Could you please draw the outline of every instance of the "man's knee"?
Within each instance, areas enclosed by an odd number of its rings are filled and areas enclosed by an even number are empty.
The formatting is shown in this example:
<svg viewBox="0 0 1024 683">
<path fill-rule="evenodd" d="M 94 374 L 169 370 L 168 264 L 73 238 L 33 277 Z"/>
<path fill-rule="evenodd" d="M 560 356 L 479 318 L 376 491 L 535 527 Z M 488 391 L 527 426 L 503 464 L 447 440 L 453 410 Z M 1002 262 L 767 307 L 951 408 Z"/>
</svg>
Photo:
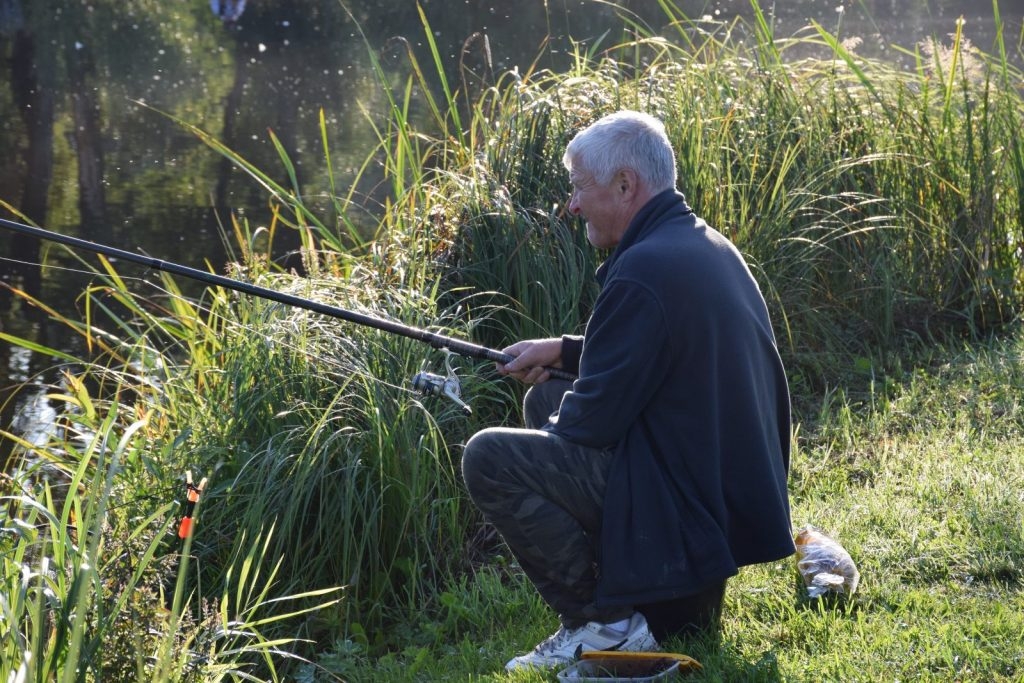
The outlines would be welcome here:
<svg viewBox="0 0 1024 683">
<path fill-rule="evenodd" d="M 562 398 L 565 392 L 571 389 L 571 383 L 564 380 L 555 379 L 532 386 L 524 397 L 524 420 L 528 428 L 538 429 L 544 425 L 552 414 L 558 410 Z"/>
<path fill-rule="evenodd" d="M 477 492 L 484 491 L 492 486 L 495 480 L 497 472 L 496 465 L 500 460 L 501 447 L 498 428 L 489 428 L 481 431 L 472 436 L 466 444 L 463 452 L 461 464 L 464 481 L 467 489 L 473 498 L 477 498 Z"/>
</svg>

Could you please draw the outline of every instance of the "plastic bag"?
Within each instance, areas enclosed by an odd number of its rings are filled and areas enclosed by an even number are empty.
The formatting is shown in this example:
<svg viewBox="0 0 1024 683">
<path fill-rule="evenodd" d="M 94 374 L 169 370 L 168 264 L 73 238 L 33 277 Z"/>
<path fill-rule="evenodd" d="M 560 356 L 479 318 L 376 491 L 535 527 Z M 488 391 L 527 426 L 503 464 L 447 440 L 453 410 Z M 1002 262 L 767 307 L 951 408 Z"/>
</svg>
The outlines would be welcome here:
<svg viewBox="0 0 1024 683">
<path fill-rule="evenodd" d="M 795 537 L 797 556 L 797 566 L 808 592 L 809 597 L 816 598 L 830 592 L 851 595 L 856 590 L 860 576 L 851 556 L 838 542 L 812 527 L 808 526 L 800 530 Z"/>
</svg>

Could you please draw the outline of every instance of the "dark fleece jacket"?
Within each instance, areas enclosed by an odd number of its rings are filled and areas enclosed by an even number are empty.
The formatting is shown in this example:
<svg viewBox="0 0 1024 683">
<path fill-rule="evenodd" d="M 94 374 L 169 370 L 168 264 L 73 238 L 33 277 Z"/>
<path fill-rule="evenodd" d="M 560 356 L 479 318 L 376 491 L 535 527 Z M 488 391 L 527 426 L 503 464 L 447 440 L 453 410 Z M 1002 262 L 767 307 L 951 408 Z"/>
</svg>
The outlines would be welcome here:
<svg viewBox="0 0 1024 683">
<path fill-rule="evenodd" d="M 598 270 L 601 291 L 583 337 L 578 379 L 563 398 L 557 418 L 545 428 L 568 440 L 592 447 L 617 449 L 605 497 L 597 603 L 608 607 L 660 601 L 693 593 L 737 573 L 739 566 L 781 559 L 793 552 L 787 488 L 790 440 L 789 390 L 762 294 L 740 254 L 728 240 L 693 214 L 680 193 L 670 189 L 651 199 L 635 217 L 612 255 Z M 563 359 L 572 366 L 573 339 L 566 339 Z"/>
</svg>

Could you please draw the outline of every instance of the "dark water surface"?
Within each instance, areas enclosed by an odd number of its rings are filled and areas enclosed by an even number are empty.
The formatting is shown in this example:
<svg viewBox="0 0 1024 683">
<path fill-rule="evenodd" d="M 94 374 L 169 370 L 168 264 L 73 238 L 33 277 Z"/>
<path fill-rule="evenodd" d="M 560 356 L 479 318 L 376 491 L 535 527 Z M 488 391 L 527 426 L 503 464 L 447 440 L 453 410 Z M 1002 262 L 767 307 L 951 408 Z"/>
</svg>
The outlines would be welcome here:
<svg viewBox="0 0 1024 683">
<path fill-rule="evenodd" d="M 282 171 L 268 131 L 272 129 L 294 161 L 300 178 L 322 187 L 325 173 L 318 121 L 321 108 L 327 119 L 337 186 L 347 189 L 375 140 L 367 119 L 384 110 L 385 100 L 370 67 L 368 43 L 395 78 L 408 73 L 407 45 L 427 68 L 432 65 L 415 0 L 173 0 L 0 0 L 0 217 L 21 220 L 3 206 L 9 204 L 43 227 L 196 268 L 219 267 L 227 257 L 217 225 L 233 213 L 249 216 L 255 226 L 265 224 L 266 193 L 164 113 L 201 127 L 264 171 Z M 624 13 L 659 31 L 667 21 L 656 0 L 626 0 L 618 9 L 596 0 L 420 1 L 451 80 L 463 65 L 486 80 L 510 68 L 526 69 L 532 63 L 556 69 L 566 63 L 574 40 L 584 48 L 621 37 Z M 774 21 L 778 38 L 793 35 L 814 21 L 844 37 L 861 38 L 860 54 L 907 60 L 897 47 L 912 49 L 920 40 L 951 34 L 962 15 L 965 35 L 982 51 L 993 52 L 994 14 L 989 0 L 867 0 L 851 3 L 810 0 L 761 4 Z M 0 281 L 37 291 L 44 302 L 73 315 L 76 298 L 90 280 L 65 249 L 35 242 L 0 229 Z M 0 425 L 35 440 L 53 415 L 43 387 L 55 380 L 51 360 L 0 342 Z M 32 317 L 0 290 L 0 330 L 74 352 L 81 351 L 76 340 Z M 727 22 L 752 12 L 749 0 L 677 1 L 686 16 Z M 1024 0 L 999 2 L 1008 47 L 1018 55 Z M 361 218 L 371 225 L 375 197 L 367 194 Z M 278 257 L 286 258 L 290 245 L 283 239 Z M 27 382 L 32 388 L 15 393 L 12 387 Z"/>
</svg>

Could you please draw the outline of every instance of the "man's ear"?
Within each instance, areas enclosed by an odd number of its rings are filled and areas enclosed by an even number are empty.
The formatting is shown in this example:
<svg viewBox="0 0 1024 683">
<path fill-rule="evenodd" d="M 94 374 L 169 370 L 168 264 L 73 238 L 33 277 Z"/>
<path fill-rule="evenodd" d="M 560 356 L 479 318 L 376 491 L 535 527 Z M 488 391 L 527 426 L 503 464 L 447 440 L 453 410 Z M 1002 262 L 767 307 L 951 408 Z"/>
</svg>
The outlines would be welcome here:
<svg viewBox="0 0 1024 683">
<path fill-rule="evenodd" d="M 628 201 L 631 200 L 638 190 L 638 177 L 635 171 L 631 169 L 620 169 L 615 176 L 615 188 L 621 198 Z"/>
</svg>

